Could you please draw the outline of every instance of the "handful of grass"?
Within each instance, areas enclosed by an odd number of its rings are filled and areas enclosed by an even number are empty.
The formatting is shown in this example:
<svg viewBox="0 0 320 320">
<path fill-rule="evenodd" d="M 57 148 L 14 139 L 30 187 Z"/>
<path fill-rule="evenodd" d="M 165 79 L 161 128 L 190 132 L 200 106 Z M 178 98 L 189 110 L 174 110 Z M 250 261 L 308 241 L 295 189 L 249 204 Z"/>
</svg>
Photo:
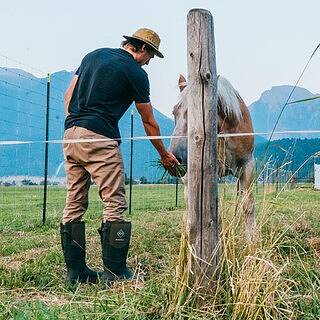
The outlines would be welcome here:
<svg viewBox="0 0 320 320">
<path fill-rule="evenodd" d="M 180 178 L 184 176 L 187 172 L 187 166 L 182 164 L 178 164 L 180 165 L 176 165 L 174 169 L 175 169 L 176 173 L 176 175 Z"/>
<path fill-rule="evenodd" d="M 175 176 L 179 178 L 183 177 L 187 172 L 187 166 L 182 164 L 179 164 L 174 167 L 171 172 L 174 173 Z M 164 168 L 160 158 L 159 160 L 152 161 L 154 167 L 160 168 Z M 162 179 L 168 175 L 172 175 L 166 168 L 161 178 Z"/>
</svg>

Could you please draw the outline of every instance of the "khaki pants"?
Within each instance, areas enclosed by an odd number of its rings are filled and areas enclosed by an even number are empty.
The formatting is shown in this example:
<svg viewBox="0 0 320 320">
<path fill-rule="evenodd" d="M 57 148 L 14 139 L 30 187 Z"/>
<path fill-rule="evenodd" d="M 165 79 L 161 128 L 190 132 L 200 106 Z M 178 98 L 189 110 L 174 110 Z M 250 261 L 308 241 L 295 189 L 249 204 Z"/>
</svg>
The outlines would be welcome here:
<svg viewBox="0 0 320 320">
<path fill-rule="evenodd" d="M 65 168 L 67 176 L 67 192 L 66 205 L 63 212 L 62 224 L 69 222 L 82 220 L 81 219 L 88 207 L 88 193 L 90 185 L 91 177 L 98 187 L 100 197 L 103 203 L 103 221 L 124 221 L 124 212 L 127 208 L 125 197 L 124 176 L 123 160 L 117 142 L 113 140 L 108 141 L 94 142 L 65 143 L 63 148 L 64 152 Z M 66 130 L 64 135 L 64 139 L 105 139 L 106 137 L 81 127 L 75 126 Z"/>
</svg>

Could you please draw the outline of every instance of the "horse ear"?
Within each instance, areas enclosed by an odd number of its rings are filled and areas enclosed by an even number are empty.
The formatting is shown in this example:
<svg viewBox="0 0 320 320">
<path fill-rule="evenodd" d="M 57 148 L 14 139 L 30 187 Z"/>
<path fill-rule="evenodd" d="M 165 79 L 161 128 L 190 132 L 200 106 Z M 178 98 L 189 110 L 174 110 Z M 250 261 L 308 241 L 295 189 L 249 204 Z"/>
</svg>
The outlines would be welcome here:
<svg viewBox="0 0 320 320">
<path fill-rule="evenodd" d="M 182 74 L 180 74 L 178 82 L 178 85 L 181 93 L 184 90 L 187 85 L 187 82 L 185 78 Z"/>
</svg>

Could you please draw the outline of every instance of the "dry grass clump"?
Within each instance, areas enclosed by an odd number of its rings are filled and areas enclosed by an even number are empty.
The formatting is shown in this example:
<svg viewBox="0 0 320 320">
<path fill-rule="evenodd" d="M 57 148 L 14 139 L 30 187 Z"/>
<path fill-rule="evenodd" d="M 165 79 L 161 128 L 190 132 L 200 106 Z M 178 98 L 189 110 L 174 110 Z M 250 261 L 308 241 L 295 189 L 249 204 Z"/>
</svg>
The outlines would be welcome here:
<svg viewBox="0 0 320 320">
<path fill-rule="evenodd" d="M 191 283 L 191 276 L 188 270 L 191 255 L 185 228 L 181 240 L 181 245 L 175 293 L 167 315 L 168 318 L 179 318 L 190 309 L 201 317 L 213 319 L 291 319 L 293 315 L 290 282 L 285 275 L 287 264 L 278 257 L 278 246 L 282 239 L 270 230 L 267 237 L 262 237 L 262 229 L 269 223 L 268 214 L 270 209 L 265 203 L 260 210 L 255 231 L 252 239 L 246 239 L 244 231 L 245 229 L 243 215 L 240 208 L 242 208 L 241 199 L 233 195 L 231 201 L 220 201 L 220 208 L 221 228 L 219 249 L 220 253 L 220 261 L 214 279 L 214 287 L 211 291 Z"/>
</svg>

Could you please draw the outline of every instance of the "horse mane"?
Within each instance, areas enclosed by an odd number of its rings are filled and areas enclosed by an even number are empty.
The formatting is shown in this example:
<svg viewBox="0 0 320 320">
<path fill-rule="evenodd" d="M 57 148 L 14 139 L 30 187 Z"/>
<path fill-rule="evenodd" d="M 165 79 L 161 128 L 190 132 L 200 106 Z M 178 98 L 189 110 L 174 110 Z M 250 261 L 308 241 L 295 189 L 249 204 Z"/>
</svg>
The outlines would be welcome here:
<svg viewBox="0 0 320 320">
<path fill-rule="evenodd" d="M 240 104 L 243 100 L 239 94 L 227 79 L 219 75 L 218 80 L 217 88 L 218 92 L 218 104 L 217 108 L 218 114 L 222 121 L 228 123 L 233 126 L 235 126 L 241 121 L 242 117 L 242 113 L 241 109 Z M 186 88 L 180 93 L 180 100 L 179 104 L 185 103 L 187 96 L 188 87 L 185 82 L 181 84 Z"/>
<path fill-rule="evenodd" d="M 218 105 L 217 107 L 218 115 L 222 123 L 225 123 L 232 127 L 234 127 L 238 125 L 242 118 L 242 113 L 240 104 L 244 102 L 238 92 L 227 79 L 221 76 L 218 76 Z M 188 93 L 188 89 L 187 82 L 179 82 L 180 92 L 180 100 L 175 108 L 186 103 Z"/>
<path fill-rule="evenodd" d="M 240 104 L 242 100 L 241 96 L 239 94 L 227 79 L 219 75 L 218 80 L 218 114 L 222 119 L 224 121 L 234 125 L 238 124 L 242 118 L 242 114 Z"/>
</svg>

